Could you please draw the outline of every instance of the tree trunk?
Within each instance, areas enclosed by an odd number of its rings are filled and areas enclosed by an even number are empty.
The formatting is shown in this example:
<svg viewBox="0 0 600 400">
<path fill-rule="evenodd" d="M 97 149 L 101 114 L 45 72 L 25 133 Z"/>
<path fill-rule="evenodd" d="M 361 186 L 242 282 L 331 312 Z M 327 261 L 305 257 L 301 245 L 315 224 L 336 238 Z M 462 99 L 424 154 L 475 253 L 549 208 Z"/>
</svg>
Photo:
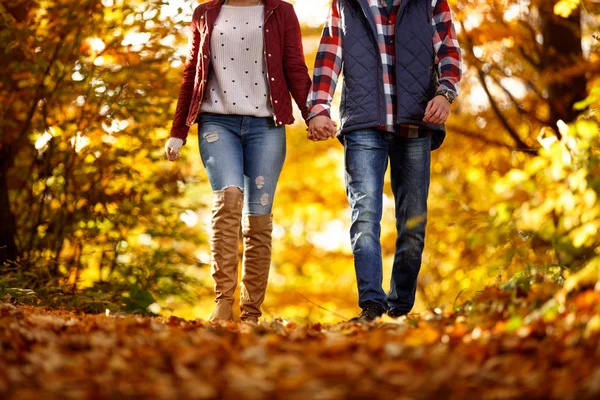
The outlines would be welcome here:
<svg viewBox="0 0 600 400">
<path fill-rule="evenodd" d="M 0 149 L 0 274 L 2 274 L 2 268 L 8 262 L 17 260 L 18 252 L 15 240 L 17 230 L 15 217 L 10 208 L 8 189 L 7 175 L 8 169 L 11 163 L 9 158 L 6 153 L 6 148 Z"/>
<path fill-rule="evenodd" d="M 16 260 L 20 254 L 16 244 L 17 227 L 15 216 L 11 209 L 8 189 L 8 176 L 9 170 L 13 165 L 13 155 L 18 149 L 18 141 L 24 142 L 23 138 L 18 137 L 19 124 L 13 124 L 11 120 L 14 116 L 8 94 L 18 92 L 18 81 L 11 77 L 13 70 L 12 66 L 24 60 L 25 56 L 20 46 L 14 47 L 9 50 L 5 47 L 7 43 L 1 43 L 0 48 L 0 69 L 4 75 L 0 83 L 0 96 L 3 96 L 5 108 L 0 111 L 1 117 L 0 130 L 1 134 L 0 139 L 0 274 L 2 274 L 2 268 L 7 262 Z M 8 14 L 13 16 L 18 23 L 24 23 L 32 9 L 38 6 L 37 1 L 27 0 L 16 0 L 2 5 Z M 0 23 L 0 29 L 7 29 L 6 22 L 4 18 Z"/>
<path fill-rule="evenodd" d="M 542 61 L 546 76 L 552 77 L 547 87 L 548 95 L 548 103 L 550 107 L 550 123 L 554 128 L 560 119 L 568 123 L 574 121 L 579 112 L 573 109 L 573 104 L 587 97 L 587 79 L 584 71 L 572 76 L 565 76 L 564 70 L 582 65 L 584 59 L 582 45 L 581 13 L 578 9 L 568 18 L 563 18 L 554 14 L 553 9 L 555 2 L 542 1 L 540 5 L 540 18 L 544 52 Z"/>
</svg>

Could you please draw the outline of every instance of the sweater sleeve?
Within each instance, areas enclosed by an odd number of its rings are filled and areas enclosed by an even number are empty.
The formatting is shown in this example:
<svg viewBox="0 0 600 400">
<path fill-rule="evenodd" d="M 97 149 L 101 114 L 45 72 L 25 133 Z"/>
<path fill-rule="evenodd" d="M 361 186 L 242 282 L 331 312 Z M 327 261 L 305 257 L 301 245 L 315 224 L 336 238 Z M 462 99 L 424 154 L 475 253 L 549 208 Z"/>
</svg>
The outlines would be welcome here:
<svg viewBox="0 0 600 400">
<path fill-rule="evenodd" d="M 184 68 L 183 76 L 173 123 L 170 134 L 171 137 L 178 138 L 185 141 L 189 131 L 189 127 L 186 122 L 192 99 L 194 90 L 195 79 L 198 56 L 200 48 L 200 33 L 198 27 L 198 21 L 204 7 L 201 5 L 194 10 L 189 32 L 188 45 L 188 51 Z"/>
</svg>

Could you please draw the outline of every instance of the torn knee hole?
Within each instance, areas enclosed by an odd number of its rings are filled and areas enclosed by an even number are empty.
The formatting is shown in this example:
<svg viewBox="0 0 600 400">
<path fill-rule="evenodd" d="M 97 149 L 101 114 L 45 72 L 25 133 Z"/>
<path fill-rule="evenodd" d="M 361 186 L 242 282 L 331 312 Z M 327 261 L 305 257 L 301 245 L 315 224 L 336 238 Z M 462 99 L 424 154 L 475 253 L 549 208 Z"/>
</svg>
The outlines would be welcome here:
<svg viewBox="0 0 600 400">
<path fill-rule="evenodd" d="M 258 189 L 262 189 L 264 186 L 265 182 L 265 178 L 263 176 L 259 176 L 255 179 L 255 183 Z"/>
<path fill-rule="evenodd" d="M 260 202 L 262 206 L 267 206 L 269 204 L 270 198 L 269 194 L 266 194 L 266 193 L 262 195 L 260 199 Z"/>
<path fill-rule="evenodd" d="M 218 141 L 220 137 L 219 133 L 215 131 L 213 132 L 208 132 L 203 135 L 203 138 L 207 140 L 208 143 L 212 143 Z"/>
</svg>

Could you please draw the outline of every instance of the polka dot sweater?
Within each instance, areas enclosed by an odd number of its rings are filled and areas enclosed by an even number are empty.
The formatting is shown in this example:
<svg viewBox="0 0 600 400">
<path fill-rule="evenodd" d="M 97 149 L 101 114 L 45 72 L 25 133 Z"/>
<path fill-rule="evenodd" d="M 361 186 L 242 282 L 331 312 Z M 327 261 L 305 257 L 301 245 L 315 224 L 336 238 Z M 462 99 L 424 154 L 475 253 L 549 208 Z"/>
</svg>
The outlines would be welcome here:
<svg viewBox="0 0 600 400">
<path fill-rule="evenodd" d="M 239 7 L 224 5 L 215 24 L 211 40 L 211 54 L 212 72 L 210 76 L 201 108 L 201 112 L 207 113 L 269 117 L 273 116 L 273 110 L 271 105 L 266 66 L 264 59 L 264 38 L 263 34 L 264 6 Z"/>
</svg>

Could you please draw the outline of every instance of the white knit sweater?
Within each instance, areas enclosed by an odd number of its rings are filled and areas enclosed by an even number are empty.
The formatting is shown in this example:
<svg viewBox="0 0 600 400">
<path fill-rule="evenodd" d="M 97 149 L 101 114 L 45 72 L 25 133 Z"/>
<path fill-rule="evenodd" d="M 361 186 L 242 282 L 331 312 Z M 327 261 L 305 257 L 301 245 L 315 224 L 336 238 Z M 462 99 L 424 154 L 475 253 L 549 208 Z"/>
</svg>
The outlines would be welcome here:
<svg viewBox="0 0 600 400">
<path fill-rule="evenodd" d="M 211 40 L 212 73 L 209 80 L 201 108 L 201 112 L 208 113 L 255 116 L 260 117 L 271 117 L 273 113 L 270 98 L 266 67 L 264 59 L 264 38 L 263 34 L 264 6 L 237 7 L 224 5 L 215 24 Z"/>
</svg>

